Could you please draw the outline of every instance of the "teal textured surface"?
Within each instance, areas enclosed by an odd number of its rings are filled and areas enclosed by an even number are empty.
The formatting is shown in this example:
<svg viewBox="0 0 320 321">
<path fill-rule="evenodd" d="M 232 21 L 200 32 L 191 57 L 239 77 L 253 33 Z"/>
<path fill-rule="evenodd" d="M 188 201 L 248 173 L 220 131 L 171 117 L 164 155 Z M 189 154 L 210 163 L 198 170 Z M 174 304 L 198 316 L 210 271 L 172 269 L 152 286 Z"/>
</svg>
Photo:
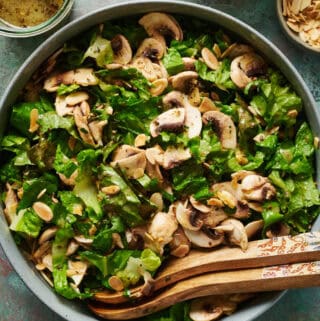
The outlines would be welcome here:
<svg viewBox="0 0 320 321">
<path fill-rule="evenodd" d="M 292 43 L 284 34 L 277 19 L 275 4 L 275 0 L 220 0 L 208 1 L 192 1 L 210 6 L 230 14 L 249 24 L 276 44 L 296 67 L 311 90 L 319 105 L 320 103 L 320 55 L 311 53 Z M 0 321 L 43 321 L 63 321 L 38 300 L 24 285 L 7 261 L 1 248 L 0 249 Z M 313 321 L 320 320 L 320 289 L 314 288 L 302 290 L 291 290 L 271 309 L 255 321 L 295 320 L 300 321 L 304 320 Z M 12 39 L 0 37 L 0 96 L 2 95 L 6 86 L 18 68 L 34 49 L 44 40 L 45 36 L 28 39 Z M 115 4 L 121 1 L 95 0 L 91 1 L 77 0 L 73 9 L 71 19 L 108 4 Z"/>
</svg>

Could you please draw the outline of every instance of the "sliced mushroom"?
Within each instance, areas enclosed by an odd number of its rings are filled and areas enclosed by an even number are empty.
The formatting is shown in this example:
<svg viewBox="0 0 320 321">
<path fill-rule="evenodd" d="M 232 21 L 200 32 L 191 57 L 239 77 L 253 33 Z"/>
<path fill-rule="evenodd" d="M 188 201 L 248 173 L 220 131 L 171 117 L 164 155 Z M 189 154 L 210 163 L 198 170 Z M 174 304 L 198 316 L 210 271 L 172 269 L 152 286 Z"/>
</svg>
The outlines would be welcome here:
<svg viewBox="0 0 320 321">
<path fill-rule="evenodd" d="M 217 58 L 211 50 L 205 47 L 201 50 L 201 55 L 203 59 L 203 60 L 208 67 L 213 70 L 217 70 L 219 67 L 219 62 Z"/>
<path fill-rule="evenodd" d="M 261 202 L 267 200 L 271 200 L 276 194 L 276 190 L 274 186 L 270 183 L 268 182 L 266 183 L 257 189 L 252 190 L 248 191 L 243 191 L 244 193 L 244 198 L 248 200 L 256 201 Z"/>
<path fill-rule="evenodd" d="M 184 57 L 182 58 L 185 70 L 194 71 L 195 69 L 195 65 L 196 59 L 194 58 L 188 57 Z"/>
<path fill-rule="evenodd" d="M 70 256 L 74 254 L 78 249 L 79 248 L 79 244 L 75 241 L 73 240 L 72 239 L 68 245 L 66 252 L 66 256 Z"/>
<path fill-rule="evenodd" d="M 166 78 L 163 76 L 163 72 L 161 68 L 158 64 L 154 64 L 149 58 L 143 57 L 138 57 L 134 59 L 133 60 L 131 64 L 133 68 L 135 68 L 142 73 L 145 78 L 149 81 L 152 82 L 159 78 Z"/>
<path fill-rule="evenodd" d="M 209 207 L 198 201 L 192 196 L 190 196 L 189 199 L 192 206 L 197 210 L 203 213 L 208 213 L 212 210 Z"/>
<path fill-rule="evenodd" d="M 183 107 L 184 105 L 185 98 L 183 94 L 181 92 L 177 91 L 171 91 L 163 97 L 162 102 L 164 106 L 168 108 L 179 107 Z"/>
<path fill-rule="evenodd" d="M 45 267 L 46 268 L 51 272 L 53 271 L 53 266 L 52 255 L 53 254 L 49 253 L 47 254 L 43 257 L 41 261 L 42 261 L 42 263 Z"/>
<path fill-rule="evenodd" d="M 89 99 L 89 95 L 86 92 L 82 91 L 78 91 L 70 94 L 65 97 L 65 101 L 68 106 L 74 106 L 80 104 L 81 102 Z"/>
<path fill-rule="evenodd" d="M 11 224 L 13 220 L 16 215 L 16 213 L 18 205 L 18 199 L 16 193 L 13 189 L 12 186 L 8 183 L 6 183 L 6 186 L 7 190 L 4 202 L 5 206 L 4 213 L 7 220 L 8 224 Z"/>
<path fill-rule="evenodd" d="M 184 229 L 185 234 L 191 243 L 197 247 L 206 248 L 210 248 L 215 247 L 219 245 L 223 242 L 224 238 L 224 237 L 223 233 L 203 227 L 202 229 L 198 231 L 194 231 L 186 229 Z"/>
<path fill-rule="evenodd" d="M 44 89 L 49 92 L 55 92 L 59 87 L 62 84 L 66 85 L 77 84 L 84 87 L 89 86 L 97 85 L 99 83 L 99 79 L 95 76 L 93 68 L 81 68 L 77 69 L 68 71 L 58 74 L 52 76 L 47 79 L 44 84 Z"/>
<path fill-rule="evenodd" d="M 215 228 L 219 223 L 223 221 L 229 217 L 221 208 L 214 207 L 209 210 L 211 211 L 207 213 L 203 213 L 200 217 L 201 221 L 203 222 L 203 226 L 206 226 L 210 228 Z"/>
<path fill-rule="evenodd" d="M 160 35 L 166 37 L 170 37 L 176 40 L 183 40 L 183 33 L 177 21 L 170 15 L 158 12 L 153 12 L 145 15 L 139 20 L 139 24 L 143 26 L 147 33 L 151 37 Z"/>
<path fill-rule="evenodd" d="M 231 226 L 232 230 L 228 232 L 229 231 L 224 232 L 226 233 L 228 237 L 228 241 L 232 244 L 234 244 L 240 246 L 242 250 L 246 250 L 248 246 L 248 239 L 244 226 L 240 221 L 236 219 L 231 218 L 224 221 L 220 224 L 220 226 L 225 227 Z"/>
<path fill-rule="evenodd" d="M 266 232 L 266 236 L 269 238 L 277 237 L 289 235 L 290 233 L 290 228 L 287 224 L 282 222 L 279 222 L 274 224 L 269 228 L 268 228 Z"/>
<path fill-rule="evenodd" d="M 187 128 L 188 137 L 191 139 L 192 138 L 197 137 L 200 135 L 202 127 L 202 123 L 201 114 L 198 108 L 195 107 L 190 104 L 187 98 L 185 98 L 185 125 Z"/>
<path fill-rule="evenodd" d="M 267 69 L 267 65 L 263 58 L 258 55 L 254 53 L 247 53 L 236 58 L 232 61 L 230 69 L 230 76 L 232 80 L 236 85 L 238 87 L 242 89 L 250 82 L 255 79 L 255 77 L 266 74 Z"/>
<path fill-rule="evenodd" d="M 163 247 L 172 241 L 173 235 L 178 227 L 178 223 L 176 219 L 174 214 L 169 209 L 169 213 L 159 212 L 154 216 L 148 229 L 148 233 L 150 237 L 147 244 L 155 249 L 157 253 L 163 254 Z"/>
<path fill-rule="evenodd" d="M 128 41 L 123 35 L 119 34 L 115 36 L 114 36 L 112 40 L 111 41 L 111 45 L 113 52 L 113 63 L 118 64 L 123 64 L 123 65 L 127 64 L 131 61 L 132 57 L 132 50 L 130 45 Z"/>
<path fill-rule="evenodd" d="M 81 107 L 77 106 L 75 106 L 73 111 L 75 123 L 77 127 L 78 131 L 79 134 L 83 141 L 88 144 L 91 145 L 95 146 L 95 143 L 88 126 L 88 119 L 86 115 L 84 115 L 82 110 Z"/>
<path fill-rule="evenodd" d="M 252 53 L 254 51 L 252 47 L 245 44 L 242 44 L 234 43 L 228 47 L 221 55 L 221 59 L 223 59 L 227 57 L 230 59 L 233 59 L 237 57 L 248 53 Z"/>
<path fill-rule="evenodd" d="M 177 230 L 174 232 L 172 241 L 169 244 L 170 250 L 170 254 L 176 257 L 180 258 L 185 256 L 189 253 L 191 245 L 190 241 L 189 240 L 186 236 L 182 228 L 179 226 Z"/>
<path fill-rule="evenodd" d="M 145 169 L 148 176 L 152 179 L 157 179 L 158 182 L 161 186 L 164 180 L 164 179 L 159 166 L 158 164 L 152 164 L 148 161 L 147 160 L 146 168 L 147 169 Z"/>
<path fill-rule="evenodd" d="M 76 286 L 79 286 L 85 275 L 88 267 L 88 263 L 83 261 L 74 261 L 68 260 L 68 265 L 67 276 L 69 276 L 73 281 Z"/>
<path fill-rule="evenodd" d="M 139 226 L 135 227 L 130 230 L 129 229 L 125 231 L 126 240 L 128 244 L 128 248 L 131 249 L 135 249 L 142 250 L 144 249 L 145 241 L 145 237 L 147 232 L 147 228 L 144 224 L 143 226 Z"/>
<path fill-rule="evenodd" d="M 86 238 L 85 236 L 81 235 L 77 235 L 73 237 L 79 244 L 84 245 L 91 245 L 93 243 L 93 239 L 91 238 Z"/>
<path fill-rule="evenodd" d="M 200 219 L 199 221 L 199 213 L 193 208 L 189 206 L 188 205 L 188 201 L 184 202 L 178 201 L 174 203 L 176 219 L 182 227 L 188 229 L 188 230 L 197 231 L 201 229 L 202 223 Z"/>
<path fill-rule="evenodd" d="M 165 131 L 178 132 L 182 130 L 183 130 L 185 118 L 185 109 L 183 108 L 173 108 L 161 114 L 155 119 L 151 122 L 150 127 L 150 132 L 152 137 L 157 137 L 161 131 Z"/>
<path fill-rule="evenodd" d="M 241 188 L 243 192 L 248 192 L 252 190 L 258 189 L 263 185 L 268 182 L 268 179 L 265 177 L 259 175 L 254 174 L 248 175 L 242 179 Z"/>
<path fill-rule="evenodd" d="M 197 82 L 198 75 L 197 72 L 193 71 L 183 71 L 173 76 L 169 79 L 172 85 L 173 89 L 180 91 L 187 94 L 191 92 L 192 89 L 196 86 Z"/>
<path fill-rule="evenodd" d="M 185 149 L 183 147 L 179 147 L 177 148 L 173 146 L 169 146 L 165 151 L 163 157 L 163 168 L 168 169 L 170 169 L 178 165 L 182 162 L 191 158 L 192 156 L 190 152 L 189 148 Z"/>
<path fill-rule="evenodd" d="M 164 150 L 159 146 L 161 145 L 156 145 L 152 147 L 147 149 L 146 148 L 145 154 L 146 152 L 146 157 L 149 163 L 153 165 L 154 165 L 158 164 L 163 165 Z"/>
<path fill-rule="evenodd" d="M 137 154 L 143 152 L 143 150 L 132 146 L 130 145 L 125 144 L 120 146 L 115 150 L 115 151 L 113 155 L 113 161 L 118 161 L 129 157 Z"/>
<path fill-rule="evenodd" d="M 58 96 L 57 94 L 55 101 L 55 109 L 58 115 L 62 117 L 66 115 L 70 115 L 73 114 L 73 109 L 72 107 L 68 107 L 66 100 L 66 96 Z"/>
<path fill-rule="evenodd" d="M 160 38 L 150 37 L 152 38 L 148 38 L 144 39 L 137 50 L 136 55 L 137 57 L 141 56 L 149 58 L 152 61 L 156 61 L 160 60 L 163 56 L 165 52 L 166 49 L 162 42 L 158 39 Z"/>
<path fill-rule="evenodd" d="M 223 311 L 222 307 L 218 306 L 216 303 L 216 297 L 214 296 L 207 296 L 209 297 L 199 298 L 192 301 L 190 306 L 189 317 L 194 321 L 212 321 L 217 319 L 221 316 L 223 315 Z"/>
<path fill-rule="evenodd" d="M 45 230 L 40 236 L 38 240 L 38 244 L 40 245 L 47 241 L 48 241 L 54 237 L 58 229 L 56 226 L 54 226 Z"/>
<path fill-rule="evenodd" d="M 237 137 L 236 128 L 231 117 L 219 111 L 209 111 L 204 113 L 202 117 L 204 124 L 211 122 L 216 133 L 220 141 L 223 148 L 228 149 L 235 149 L 237 144 Z"/>
<path fill-rule="evenodd" d="M 114 166 L 118 166 L 125 171 L 127 176 L 130 178 L 135 178 L 135 179 L 140 177 L 143 176 L 145 168 L 146 168 L 146 159 L 145 152 L 141 152 L 139 153 L 129 157 L 118 160 L 111 162 L 111 166 L 116 167 Z"/>
<path fill-rule="evenodd" d="M 102 138 L 103 136 L 103 131 L 104 127 L 108 124 L 107 120 L 96 120 L 91 122 L 88 125 L 91 134 L 94 140 L 98 146 L 102 146 L 103 144 Z"/>
<path fill-rule="evenodd" d="M 264 226 L 264 221 L 262 220 L 256 220 L 251 222 L 246 225 L 245 224 L 245 229 L 248 239 L 249 240 L 253 239 L 259 232 L 261 232 Z"/>
</svg>

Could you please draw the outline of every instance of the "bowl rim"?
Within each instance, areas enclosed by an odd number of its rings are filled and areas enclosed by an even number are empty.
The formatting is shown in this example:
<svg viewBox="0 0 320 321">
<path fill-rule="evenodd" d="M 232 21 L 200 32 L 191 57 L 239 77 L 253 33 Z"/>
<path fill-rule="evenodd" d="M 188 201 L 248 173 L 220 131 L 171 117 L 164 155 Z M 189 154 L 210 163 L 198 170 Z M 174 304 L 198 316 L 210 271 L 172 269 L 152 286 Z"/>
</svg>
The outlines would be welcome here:
<svg viewBox="0 0 320 321">
<path fill-rule="evenodd" d="M 270 56 L 275 54 L 280 61 L 275 64 L 286 76 L 290 75 L 293 79 L 291 83 L 308 107 L 306 111 L 309 122 L 315 134 L 320 137 L 320 114 L 316 107 L 316 103 L 304 81 L 295 68 L 281 51 L 268 39 L 247 24 L 236 18 L 219 10 L 206 6 L 178 0 L 171 1 L 167 0 L 139 0 L 134 2 L 128 1 L 116 3 L 95 10 L 74 20 L 51 36 L 36 49 L 22 65 L 11 80 L 0 101 L 0 113 L 6 117 L 0 117 L 0 138 L 3 133 L 7 123 L 7 118 L 10 111 L 10 107 L 14 102 L 18 93 L 40 65 L 69 39 L 78 35 L 85 30 L 101 22 L 117 18 L 154 11 L 162 11 L 196 17 L 211 21 L 213 24 L 220 25 L 225 29 L 237 34 L 245 31 L 246 35 L 239 35 L 242 39 L 256 41 L 260 52 L 268 51 Z M 0 243 L 8 259 L 17 273 L 34 295 L 53 311 L 63 318 L 72 321 L 95 321 L 99 319 L 89 313 L 85 307 L 81 307 L 74 301 L 70 301 L 60 297 L 42 280 L 36 272 L 33 265 L 27 261 L 15 243 L 3 215 L 0 216 Z M 267 310 L 277 302 L 286 291 L 264 295 L 263 299 L 249 304 L 249 309 L 239 310 L 235 314 L 222 319 L 230 321 L 253 320 Z M 318 220 L 313 228 L 320 228 L 320 220 Z M 317 181 L 319 181 L 320 174 L 318 170 Z M 317 165 L 319 157 L 317 153 Z M 2 214 L 2 210 L 0 206 L 0 214 Z"/>
<path fill-rule="evenodd" d="M 281 26 L 283 30 L 287 36 L 291 40 L 296 44 L 305 49 L 307 49 L 315 53 L 320 53 L 320 48 L 315 48 L 303 41 L 299 36 L 299 35 L 289 28 L 286 22 L 286 20 L 282 13 L 283 9 L 282 8 L 282 0 L 277 0 L 277 7 L 276 5 L 277 11 L 277 15 Z"/>
</svg>

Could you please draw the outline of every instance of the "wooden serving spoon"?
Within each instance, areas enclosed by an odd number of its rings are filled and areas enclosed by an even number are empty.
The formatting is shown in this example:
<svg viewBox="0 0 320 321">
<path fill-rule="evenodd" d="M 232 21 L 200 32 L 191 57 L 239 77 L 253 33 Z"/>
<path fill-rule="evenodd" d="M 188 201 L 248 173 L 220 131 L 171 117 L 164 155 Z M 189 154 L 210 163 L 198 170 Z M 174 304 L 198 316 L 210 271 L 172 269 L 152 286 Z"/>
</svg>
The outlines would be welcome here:
<svg viewBox="0 0 320 321">
<path fill-rule="evenodd" d="M 152 284 L 152 288 L 153 292 L 190 277 L 210 272 L 234 270 L 269 266 L 292 263 L 320 260 L 320 232 L 311 232 L 292 236 L 287 236 L 270 239 L 249 242 L 248 248 L 245 252 L 238 248 L 224 247 L 213 251 L 193 250 L 185 258 L 176 258 L 170 259 L 164 267 L 160 270 Z M 114 292 L 110 291 L 103 291 L 95 293 L 94 300 L 110 304 L 121 304 L 144 296 L 141 285 L 130 290 L 130 294 L 129 298 L 123 291 Z"/>
<path fill-rule="evenodd" d="M 311 262 L 281 265 L 262 268 L 248 269 L 224 272 L 220 272 L 205 274 L 181 281 L 165 290 L 156 296 L 141 302 L 137 305 L 130 305 L 119 307 L 105 305 L 100 302 L 93 302 L 89 303 L 89 307 L 94 313 L 103 318 L 113 320 L 126 320 L 138 318 L 161 310 L 179 302 L 204 296 L 219 294 L 261 292 L 288 289 L 289 288 L 299 288 L 320 285 L 320 260 Z"/>
</svg>

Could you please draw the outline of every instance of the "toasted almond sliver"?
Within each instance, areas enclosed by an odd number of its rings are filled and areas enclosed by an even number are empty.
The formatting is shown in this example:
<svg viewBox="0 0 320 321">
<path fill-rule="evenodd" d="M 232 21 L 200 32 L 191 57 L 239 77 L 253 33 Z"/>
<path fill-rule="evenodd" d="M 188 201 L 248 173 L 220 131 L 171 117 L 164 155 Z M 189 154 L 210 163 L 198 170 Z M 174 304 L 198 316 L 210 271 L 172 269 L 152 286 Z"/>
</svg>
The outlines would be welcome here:
<svg viewBox="0 0 320 321">
<path fill-rule="evenodd" d="M 140 134 L 136 136 L 134 143 L 135 147 L 141 147 L 146 145 L 147 139 L 148 137 L 144 134 Z"/>
<path fill-rule="evenodd" d="M 150 198 L 150 202 L 151 202 L 157 206 L 158 210 L 158 211 L 162 211 L 163 209 L 163 204 L 164 206 L 162 195 L 159 193 L 153 193 Z"/>
<path fill-rule="evenodd" d="M 42 219 L 47 222 L 51 221 L 53 217 L 53 213 L 50 207 L 44 203 L 42 202 L 35 202 L 32 207 L 38 216 Z"/>
<path fill-rule="evenodd" d="M 112 288 L 116 291 L 122 291 L 124 288 L 124 286 L 120 278 L 116 276 L 111 276 L 108 280 L 108 282 L 111 288 Z"/>
<path fill-rule="evenodd" d="M 207 205 L 211 206 L 222 207 L 224 206 L 223 202 L 219 199 L 214 197 L 211 198 L 207 200 Z"/>
<path fill-rule="evenodd" d="M 39 126 L 39 124 L 37 122 L 39 118 L 39 116 L 38 109 L 35 108 L 31 110 L 30 115 L 30 121 L 29 132 L 33 133 L 34 132 L 38 130 Z"/>
<path fill-rule="evenodd" d="M 109 186 L 103 187 L 101 190 L 104 194 L 109 195 L 114 195 L 120 192 L 120 187 L 116 185 L 111 185 Z"/>
</svg>

